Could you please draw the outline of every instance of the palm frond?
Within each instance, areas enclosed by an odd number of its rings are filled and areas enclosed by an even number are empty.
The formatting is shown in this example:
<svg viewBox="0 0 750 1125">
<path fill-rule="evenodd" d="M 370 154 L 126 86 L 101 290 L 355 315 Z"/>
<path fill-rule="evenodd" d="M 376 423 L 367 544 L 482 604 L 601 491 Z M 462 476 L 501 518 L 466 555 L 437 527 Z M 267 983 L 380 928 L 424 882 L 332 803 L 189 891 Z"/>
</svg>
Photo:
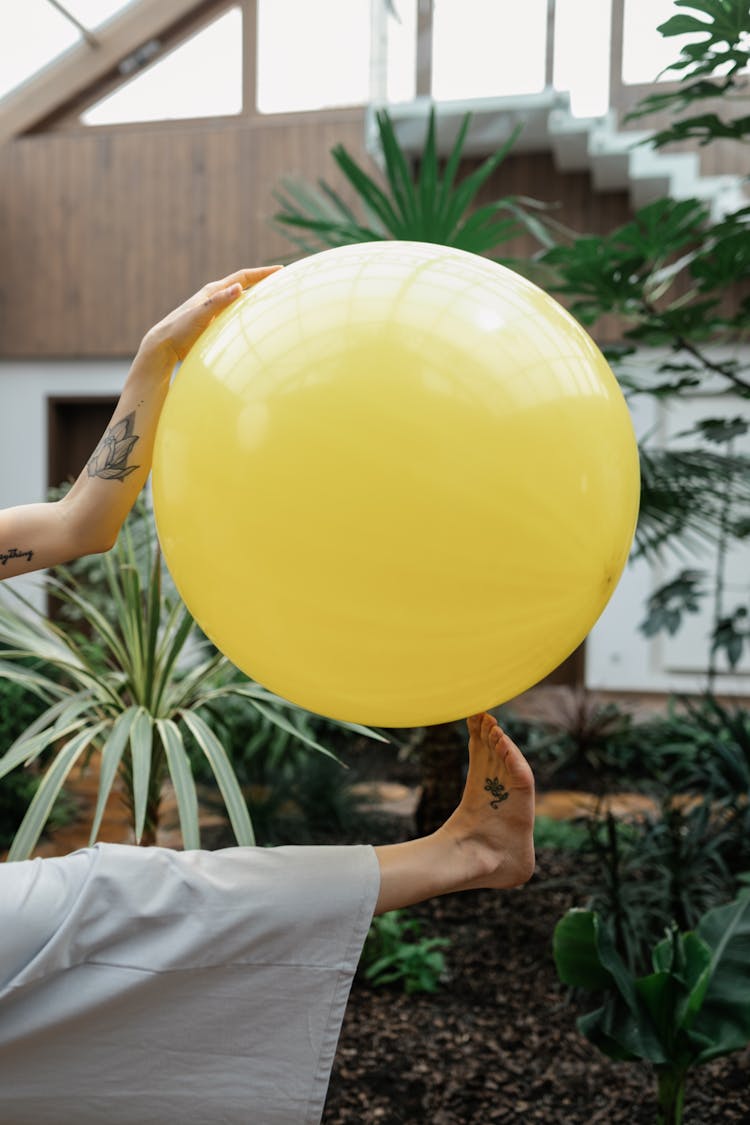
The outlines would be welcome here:
<svg viewBox="0 0 750 1125">
<path fill-rule="evenodd" d="M 188 756 L 185 750 L 181 731 L 178 725 L 171 720 L 157 719 L 156 725 L 166 757 L 168 770 L 173 783 L 177 804 L 184 849 L 196 849 L 200 847 L 200 837 L 197 794 Z"/>
<path fill-rule="evenodd" d="M 645 557 L 655 557 L 667 546 L 677 550 L 695 550 L 716 543 L 721 533 L 725 517 L 724 488 L 731 485 L 734 507 L 747 511 L 750 504 L 750 458 L 721 454 L 706 449 L 684 450 L 640 448 L 640 457 L 642 490 L 640 515 L 636 532 L 637 553 Z"/>
<path fill-rule="evenodd" d="M 102 746 L 97 801 L 89 841 L 90 847 L 96 841 L 103 816 L 115 779 L 118 773 L 125 748 L 129 741 L 132 726 L 139 710 L 136 706 L 131 706 L 121 713 L 114 722 L 111 729 Z"/>
<path fill-rule="evenodd" d="M 84 751 L 96 738 L 106 725 L 103 721 L 77 733 L 59 750 L 53 762 L 44 775 L 14 839 L 8 854 L 8 862 L 26 859 L 34 848 L 43 830 L 53 806 L 70 772 Z"/>
<path fill-rule="evenodd" d="M 134 715 L 129 736 L 132 765 L 132 788 L 136 843 L 140 843 L 143 836 L 152 777 L 153 726 L 151 714 L 144 708 L 139 707 Z"/>
<path fill-rule="evenodd" d="M 215 734 L 200 716 L 190 711 L 183 711 L 180 716 L 185 725 L 189 729 L 209 763 L 213 772 L 223 798 L 237 842 L 241 845 L 255 845 L 255 837 L 247 806 L 225 750 Z"/>
<path fill-rule="evenodd" d="M 354 243 L 388 239 L 428 242 L 456 247 L 480 254 L 489 252 L 525 230 L 547 247 L 555 242 L 540 214 L 547 206 L 515 195 L 488 205 L 477 218 L 471 213 L 477 194 L 503 162 L 519 134 L 517 128 L 502 147 L 456 185 L 471 115 L 465 116 L 441 175 L 438 155 L 436 118 L 434 108 L 428 118 L 423 151 L 415 158 L 401 147 L 394 124 L 386 109 L 378 112 L 376 118 L 384 164 L 383 182 L 379 182 L 354 159 L 341 144 L 331 150 L 332 157 L 357 198 L 358 208 L 365 218 L 360 219 L 355 208 L 345 203 L 337 191 L 321 179 L 316 187 L 297 180 L 282 180 L 282 189 L 273 194 L 280 207 L 272 222 L 305 253 Z M 493 218 L 501 209 L 507 213 L 503 221 Z"/>
</svg>

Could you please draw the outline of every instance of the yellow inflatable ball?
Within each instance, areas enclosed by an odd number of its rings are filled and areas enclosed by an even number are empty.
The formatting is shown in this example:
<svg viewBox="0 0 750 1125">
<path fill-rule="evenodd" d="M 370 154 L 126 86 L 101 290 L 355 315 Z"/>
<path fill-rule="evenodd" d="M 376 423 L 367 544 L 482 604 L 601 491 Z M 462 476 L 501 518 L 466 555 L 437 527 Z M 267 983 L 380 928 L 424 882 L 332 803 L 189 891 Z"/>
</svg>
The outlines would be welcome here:
<svg viewBox="0 0 750 1125">
<path fill-rule="evenodd" d="M 156 521 L 164 555 L 181 595 L 206 634 L 248 676 L 308 710 L 343 720 L 402 728 L 448 721 L 491 707 L 527 689 L 557 666 L 586 636 L 612 594 L 627 558 L 636 522 L 639 490 L 637 449 L 629 414 L 615 378 L 592 340 L 562 307 L 529 281 L 482 257 L 432 244 L 389 241 L 336 248 L 295 263 L 246 293 L 211 325 L 185 359 L 165 404 L 156 440 L 153 476 Z"/>
</svg>

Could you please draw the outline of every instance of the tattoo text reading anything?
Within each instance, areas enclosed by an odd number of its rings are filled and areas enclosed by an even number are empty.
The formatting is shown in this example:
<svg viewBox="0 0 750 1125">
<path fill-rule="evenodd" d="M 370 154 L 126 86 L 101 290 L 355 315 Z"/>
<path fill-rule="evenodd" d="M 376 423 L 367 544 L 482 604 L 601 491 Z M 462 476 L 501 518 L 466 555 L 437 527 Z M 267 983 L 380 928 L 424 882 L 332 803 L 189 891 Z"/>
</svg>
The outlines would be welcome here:
<svg viewBox="0 0 750 1125">
<path fill-rule="evenodd" d="M 107 429 L 87 464 L 88 475 L 92 477 L 96 476 L 104 479 L 122 481 L 139 467 L 135 465 L 128 465 L 127 460 L 140 435 L 133 434 L 135 415 L 135 410 Z"/>
<path fill-rule="evenodd" d="M 8 551 L 0 552 L 0 565 L 5 566 L 8 561 L 12 559 L 26 559 L 29 563 L 33 558 L 33 550 L 22 551 L 17 548 L 10 548 Z"/>
</svg>

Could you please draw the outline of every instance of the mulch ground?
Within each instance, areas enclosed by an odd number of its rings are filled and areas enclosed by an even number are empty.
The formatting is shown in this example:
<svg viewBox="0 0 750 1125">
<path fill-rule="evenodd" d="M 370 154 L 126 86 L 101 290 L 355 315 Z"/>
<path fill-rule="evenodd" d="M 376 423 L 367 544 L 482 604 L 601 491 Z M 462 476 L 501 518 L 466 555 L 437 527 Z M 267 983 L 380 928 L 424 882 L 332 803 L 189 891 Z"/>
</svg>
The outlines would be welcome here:
<svg viewBox="0 0 750 1125">
<path fill-rule="evenodd" d="M 446 954 L 450 974 L 438 993 L 405 995 L 393 987 L 374 989 L 358 977 L 354 982 L 335 1062 L 323 1123 L 329 1125 L 471 1125 L 543 1122 L 547 1125 L 652 1125 L 656 1117 L 650 1072 L 637 1064 L 614 1063 L 600 1055 L 575 1029 L 577 1010 L 557 978 L 550 950 L 554 924 L 574 902 L 569 887 L 544 885 L 551 880 L 575 876 L 576 858 L 542 852 L 535 877 L 526 888 L 509 892 L 476 892 L 437 899 L 412 911 L 424 921 L 424 934 L 451 938 Z M 689 1078 L 684 1125 L 750 1124 L 750 1048 L 700 1068 Z"/>
</svg>

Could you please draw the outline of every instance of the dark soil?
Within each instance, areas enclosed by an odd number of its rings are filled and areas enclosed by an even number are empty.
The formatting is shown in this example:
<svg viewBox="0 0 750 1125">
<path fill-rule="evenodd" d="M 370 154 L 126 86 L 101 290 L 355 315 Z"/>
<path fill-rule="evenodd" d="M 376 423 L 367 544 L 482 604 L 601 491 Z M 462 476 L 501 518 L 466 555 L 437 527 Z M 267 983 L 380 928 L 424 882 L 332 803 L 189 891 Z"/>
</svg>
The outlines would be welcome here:
<svg viewBox="0 0 750 1125">
<path fill-rule="evenodd" d="M 575 901 L 576 856 L 542 853 L 534 880 L 524 888 L 509 892 L 473 892 L 431 901 L 412 911 L 424 921 L 424 934 L 449 937 L 451 944 L 446 953 L 450 976 L 438 993 L 406 995 L 392 987 L 373 989 L 358 977 L 353 987 L 336 1056 L 323 1125 L 472 1125 L 541 1122 L 552 1125 L 653 1125 L 656 1120 L 651 1074 L 644 1065 L 608 1061 L 575 1030 L 578 1010 L 557 978 L 551 955 L 553 925 Z M 750 1048 L 700 1068 L 688 1080 L 684 1125 L 750 1124 Z"/>
</svg>

